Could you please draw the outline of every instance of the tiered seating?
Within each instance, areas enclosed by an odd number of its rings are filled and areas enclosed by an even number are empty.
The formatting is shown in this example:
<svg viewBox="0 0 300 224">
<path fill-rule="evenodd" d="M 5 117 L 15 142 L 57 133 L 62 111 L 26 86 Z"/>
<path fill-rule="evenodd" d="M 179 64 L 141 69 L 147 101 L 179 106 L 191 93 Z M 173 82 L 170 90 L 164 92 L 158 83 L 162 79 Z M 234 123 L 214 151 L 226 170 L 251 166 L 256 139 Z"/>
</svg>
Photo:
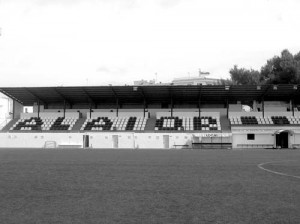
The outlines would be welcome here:
<svg viewBox="0 0 300 224">
<path fill-rule="evenodd" d="M 42 118 L 34 117 L 30 117 L 32 118 L 24 119 L 20 119 L 9 129 L 12 130 L 19 130 L 23 131 L 40 130 L 44 131 L 53 130 L 72 130 L 72 129 L 75 124 L 77 120 L 77 118 L 50 117 L 48 118 L 46 117 Z"/>
<path fill-rule="evenodd" d="M 286 125 L 290 124 L 290 123 L 286 117 L 287 116 L 272 116 L 271 118 L 274 124 L 279 125 Z"/>
<path fill-rule="evenodd" d="M 194 125 L 193 118 L 191 117 L 182 117 L 183 121 L 182 128 L 184 130 L 194 130 Z"/>
<path fill-rule="evenodd" d="M 127 131 L 134 130 L 144 130 L 147 120 L 147 118 L 141 117 L 113 117 L 115 118 L 107 117 L 96 117 L 98 118 L 87 119 L 84 123 L 81 128 L 81 130 L 104 131 L 115 130 Z"/>
<path fill-rule="evenodd" d="M 221 130 L 221 127 L 219 119 L 215 117 L 210 117 L 206 116 L 208 117 L 160 117 L 160 118 L 156 120 L 155 130 L 189 130 L 193 131 L 197 130 L 206 131 L 217 130 Z"/>
<path fill-rule="evenodd" d="M 257 119 L 255 118 L 257 117 L 251 116 L 241 116 L 241 121 L 243 125 L 257 125 L 258 123 Z"/>
<path fill-rule="evenodd" d="M 127 125 L 126 130 L 144 130 L 146 125 L 147 119 L 146 117 L 133 117 L 133 118 L 132 122 L 129 118 L 128 127 Z"/>
<path fill-rule="evenodd" d="M 194 117 L 193 122 L 194 120 L 194 130 L 207 130 L 205 131 L 214 130 L 221 130 L 221 127 L 219 119 L 215 117 Z"/>
<path fill-rule="evenodd" d="M 155 130 L 181 130 L 183 122 L 183 121 L 182 117 L 180 120 L 178 117 L 160 117 L 160 119 L 157 119 L 156 122 L 155 126 Z"/>
<path fill-rule="evenodd" d="M 264 117 L 258 116 L 243 116 L 239 117 L 231 117 L 229 118 L 231 125 L 299 125 L 300 123 L 300 119 L 299 117 L 287 116 L 268 116 Z"/>
<path fill-rule="evenodd" d="M 68 130 L 72 130 L 72 129 L 75 124 L 77 120 L 76 118 L 68 118 L 58 117 L 54 122 L 54 123 L 52 123 L 52 127 L 51 125 L 50 127 L 51 123 L 50 124 L 48 127 L 46 126 L 47 129 L 45 130 L 49 130 L 48 128 L 50 128 L 50 130 Z M 53 122 L 53 121 L 54 120 L 50 121 L 52 120 L 49 121 L 52 122 Z"/>
<path fill-rule="evenodd" d="M 300 124 L 300 117 L 295 117 L 291 116 L 293 117 L 287 117 L 287 118 L 291 125 L 292 124 Z"/>
<path fill-rule="evenodd" d="M 43 123 L 41 119 L 36 117 L 30 117 L 32 118 L 24 119 L 20 119 L 9 129 L 12 130 L 20 130 L 24 131 L 37 130 L 41 130 L 41 126 Z"/>
<path fill-rule="evenodd" d="M 87 119 L 84 123 L 81 129 L 82 130 L 111 130 L 113 123 L 110 118 L 104 117 L 100 117 L 92 119 Z"/>
</svg>

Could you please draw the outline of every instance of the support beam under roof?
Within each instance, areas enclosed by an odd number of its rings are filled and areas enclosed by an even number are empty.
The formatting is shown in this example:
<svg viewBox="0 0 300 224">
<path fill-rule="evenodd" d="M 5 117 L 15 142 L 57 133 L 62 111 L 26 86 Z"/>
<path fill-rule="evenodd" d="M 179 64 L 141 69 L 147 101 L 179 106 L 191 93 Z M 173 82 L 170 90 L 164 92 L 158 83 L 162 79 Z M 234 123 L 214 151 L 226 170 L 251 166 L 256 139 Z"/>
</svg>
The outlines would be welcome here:
<svg viewBox="0 0 300 224">
<path fill-rule="evenodd" d="M 24 89 L 30 94 L 36 98 L 36 99 L 39 103 L 43 103 L 43 105 L 46 105 L 45 101 L 42 99 L 40 98 L 42 97 L 40 97 L 34 93 L 28 88 L 25 87 Z"/>
<path fill-rule="evenodd" d="M 63 101 L 67 103 L 71 106 L 73 103 L 62 94 L 57 88 L 53 88 L 54 91 L 60 96 Z"/>
<path fill-rule="evenodd" d="M 82 87 L 82 91 L 84 92 L 88 99 L 90 103 L 94 104 L 95 106 L 96 104 L 96 103 L 94 99 L 93 100 L 93 96 L 92 98 L 89 93 L 88 93 L 84 87 Z"/>
</svg>

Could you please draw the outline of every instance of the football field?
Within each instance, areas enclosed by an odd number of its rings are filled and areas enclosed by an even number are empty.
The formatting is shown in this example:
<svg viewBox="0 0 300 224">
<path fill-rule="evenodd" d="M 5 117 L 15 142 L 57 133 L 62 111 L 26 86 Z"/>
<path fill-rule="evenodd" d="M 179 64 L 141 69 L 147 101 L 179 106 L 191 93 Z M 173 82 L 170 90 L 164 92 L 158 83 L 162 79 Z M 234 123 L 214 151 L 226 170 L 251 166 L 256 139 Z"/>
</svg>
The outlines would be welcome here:
<svg viewBox="0 0 300 224">
<path fill-rule="evenodd" d="M 170 223 L 174 224 L 193 223 L 300 223 L 300 150 L 124 150 L 34 149 L 0 149 L 0 223 L 79 223 Z"/>
</svg>

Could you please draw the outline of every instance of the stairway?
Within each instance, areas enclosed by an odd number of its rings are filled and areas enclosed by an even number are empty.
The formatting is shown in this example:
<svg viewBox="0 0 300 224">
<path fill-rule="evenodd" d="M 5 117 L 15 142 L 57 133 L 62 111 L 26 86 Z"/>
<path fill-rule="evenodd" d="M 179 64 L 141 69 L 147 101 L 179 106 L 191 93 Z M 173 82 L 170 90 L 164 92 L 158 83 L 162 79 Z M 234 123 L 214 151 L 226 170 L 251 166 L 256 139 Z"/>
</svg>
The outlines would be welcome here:
<svg viewBox="0 0 300 224">
<path fill-rule="evenodd" d="M 86 119 L 87 118 L 79 118 L 75 124 L 72 129 L 72 131 L 80 131 L 81 128 Z"/>
<path fill-rule="evenodd" d="M 223 131 L 227 131 L 231 130 L 231 126 L 229 120 L 226 115 L 220 115 L 220 119 L 221 129 Z"/>
<path fill-rule="evenodd" d="M 14 118 L 16 119 L 12 119 L 7 125 L 2 128 L 1 132 L 8 132 L 11 127 L 20 119 L 18 118 Z"/>
<path fill-rule="evenodd" d="M 148 118 L 148 119 L 144 130 L 147 131 L 154 131 L 156 120 L 156 118 L 155 117 L 152 117 Z"/>
</svg>

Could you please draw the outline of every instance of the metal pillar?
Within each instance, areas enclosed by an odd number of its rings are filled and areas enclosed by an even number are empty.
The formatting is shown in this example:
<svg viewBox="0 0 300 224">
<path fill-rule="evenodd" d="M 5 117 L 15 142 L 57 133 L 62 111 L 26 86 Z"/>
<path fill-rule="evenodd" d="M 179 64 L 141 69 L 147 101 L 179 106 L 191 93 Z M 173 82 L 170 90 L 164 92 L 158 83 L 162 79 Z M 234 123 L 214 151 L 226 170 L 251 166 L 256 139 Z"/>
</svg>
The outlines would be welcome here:
<svg viewBox="0 0 300 224">
<path fill-rule="evenodd" d="M 66 107 L 66 101 L 64 99 L 64 105 L 63 112 L 63 116 L 65 119 Z"/>
<path fill-rule="evenodd" d="M 39 117 L 40 114 L 40 101 L 38 99 L 38 119 L 40 116 Z"/>
<path fill-rule="evenodd" d="M 264 118 L 264 99 L 262 99 L 262 114 Z"/>
</svg>

